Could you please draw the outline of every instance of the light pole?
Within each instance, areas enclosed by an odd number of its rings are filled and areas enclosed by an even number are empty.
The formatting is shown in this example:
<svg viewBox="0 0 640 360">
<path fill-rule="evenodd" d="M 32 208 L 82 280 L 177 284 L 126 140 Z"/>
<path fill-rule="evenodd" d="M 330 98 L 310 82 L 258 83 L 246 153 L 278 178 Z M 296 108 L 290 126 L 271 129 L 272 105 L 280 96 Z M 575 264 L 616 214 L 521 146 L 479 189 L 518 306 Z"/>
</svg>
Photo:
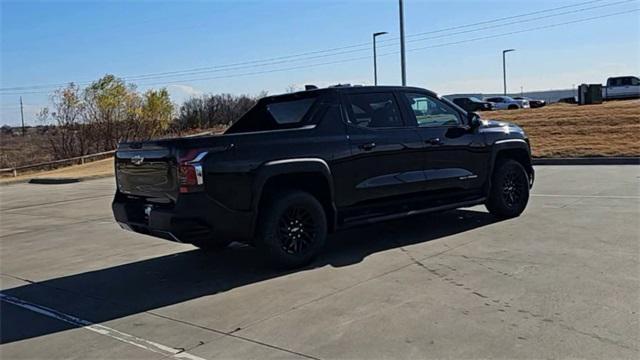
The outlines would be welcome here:
<svg viewBox="0 0 640 360">
<path fill-rule="evenodd" d="M 505 55 L 507 52 L 511 52 L 516 50 L 514 49 L 507 49 L 502 51 L 503 65 L 503 77 L 504 93 L 505 97 L 507 95 L 507 91 L 506 74 L 506 68 Z"/>
<path fill-rule="evenodd" d="M 387 32 L 375 32 L 377 33 L 373 33 L 373 56 L 374 76 L 374 84 L 376 87 L 378 83 L 377 80 L 377 65 L 376 46 L 376 37 L 382 35 L 387 34 Z"/>
<path fill-rule="evenodd" d="M 400 34 L 401 68 L 402 86 L 406 86 L 406 81 L 405 46 L 404 25 L 403 4 L 403 0 L 399 0 L 399 14 Z"/>
</svg>

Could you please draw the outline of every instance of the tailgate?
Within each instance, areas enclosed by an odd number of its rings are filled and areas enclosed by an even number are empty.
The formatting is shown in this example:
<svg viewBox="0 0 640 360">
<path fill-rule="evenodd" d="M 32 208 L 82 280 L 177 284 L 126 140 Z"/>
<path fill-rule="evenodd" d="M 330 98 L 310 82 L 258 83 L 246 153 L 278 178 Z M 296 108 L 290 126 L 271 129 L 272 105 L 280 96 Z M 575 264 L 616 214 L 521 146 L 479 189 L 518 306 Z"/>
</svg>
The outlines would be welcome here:
<svg viewBox="0 0 640 360">
<path fill-rule="evenodd" d="M 148 144 L 129 145 L 125 144 L 120 146 L 115 157 L 115 168 L 117 185 L 119 191 L 125 194 L 140 196 L 145 197 L 170 199 L 175 200 L 177 195 L 177 170 L 175 157 L 172 153 L 171 148 Z"/>
</svg>

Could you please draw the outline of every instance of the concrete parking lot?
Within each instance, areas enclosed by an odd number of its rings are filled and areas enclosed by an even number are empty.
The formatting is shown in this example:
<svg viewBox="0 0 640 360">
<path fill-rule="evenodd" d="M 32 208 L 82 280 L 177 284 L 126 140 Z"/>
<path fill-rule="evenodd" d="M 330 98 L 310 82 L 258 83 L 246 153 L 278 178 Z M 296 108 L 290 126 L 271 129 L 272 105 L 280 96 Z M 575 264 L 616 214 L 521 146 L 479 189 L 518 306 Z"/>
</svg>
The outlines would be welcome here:
<svg viewBox="0 0 640 360">
<path fill-rule="evenodd" d="M 479 207 L 405 219 L 341 232 L 332 236 L 324 254 L 309 267 L 292 272 L 272 271 L 253 248 L 236 246 L 220 254 L 206 254 L 191 247 L 120 230 L 111 218 L 110 203 L 114 187 L 113 178 L 66 185 L 14 185 L 0 187 L 1 359 L 66 358 L 133 358 L 156 359 L 167 357 L 194 359 L 343 358 L 640 358 L 640 166 L 538 166 L 537 178 L 528 209 L 520 218 L 499 222 Z"/>
</svg>

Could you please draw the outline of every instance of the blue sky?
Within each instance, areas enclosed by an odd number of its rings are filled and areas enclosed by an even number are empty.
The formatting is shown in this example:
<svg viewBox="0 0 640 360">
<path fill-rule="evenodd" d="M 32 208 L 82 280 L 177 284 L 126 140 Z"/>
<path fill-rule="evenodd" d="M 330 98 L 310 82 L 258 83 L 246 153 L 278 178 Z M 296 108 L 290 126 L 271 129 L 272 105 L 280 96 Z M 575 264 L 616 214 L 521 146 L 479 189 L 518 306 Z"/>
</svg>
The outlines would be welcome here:
<svg viewBox="0 0 640 360">
<path fill-rule="evenodd" d="M 135 79 L 141 90 L 167 86 L 176 104 L 193 95 L 219 92 L 256 94 L 263 90 L 278 94 L 291 85 L 298 87 L 310 83 L 322 86 L 338 83 L 369 84 L 373 82 L 370 40 L 372 32 L 385 31 L 390 33 L 379 38 L 378 74 L 380 84 L 400 84 L 397 0 L 363 1 L 195 1 L 3 1 L 1 7 L 1 89 L 92 81 L 107 73 L 127 78 L 149 74 L 155 77 Z M 509 91 L 565 89 L 581 83 L 604 83 L 609 76 L 640 74 L 640 0 L 506 1 L 453 0 L 445 1 L 405 0 L 405 31 L 407 35 L 407 64 L 408 84 L 428 88 L 443 94 L 461 92 L 499 92 L 502 88 L 501 49 L 516 48 L 516 52 L 508 54 Z M 19 124 L 18 97 L 22 95 L 25 105 L 25 117 L 28 124 L 36 124 L 34 113 L 47 104 L 51 87 L 0 91 L 0 124 Z M 342 47 L 362 44 L 342 50 L 274 60 L 265 63 L 248 62 Z M 494 22 L 488 21 L 559 7 L 566 8 Z M 156 74 L 191 69 L 202 69 L 188 74 Z M 226 69 L 213 66 L 243 63 Z M 565 25 L 556 24 L 591 19 Z M 618 15 L 596 19 L 614 13 Z"/>
</svg>

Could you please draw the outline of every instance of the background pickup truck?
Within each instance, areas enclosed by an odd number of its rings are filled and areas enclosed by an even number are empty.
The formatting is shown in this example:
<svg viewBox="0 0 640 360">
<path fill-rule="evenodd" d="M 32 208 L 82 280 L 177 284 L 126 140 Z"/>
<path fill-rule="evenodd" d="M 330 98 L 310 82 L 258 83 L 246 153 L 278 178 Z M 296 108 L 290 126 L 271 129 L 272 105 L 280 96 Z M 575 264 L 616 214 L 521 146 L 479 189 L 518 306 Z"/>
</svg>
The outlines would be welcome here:
<svg viewBox="0 0 640 360">
<path fill-rule="evenodd" d="M 222 135 L 119 144 L 115 159 L 117 190 L 112 207 L 116 219 L 122 228 L 170 240 L 189 243 L 204 249 L 222 249 L 233 240 L 255 245 L 280 266 L 293 267 L 307 263 L 322 249 L 327 234 L 341 228 L 428 212 L 482 204 L 498 217 L 516 217 L 525 209 L 534 177 L 528 139 L 520 127 L 503 122 L 485 121 L 427 90 L 408 87 L 333 87 L 263 98 Z"/>
<path fill-rule="evenodd" d="M 640 78 L 633 76 L 624 76 L 620 77 L 614 77 L 608 78 L 606 86 L 603 90 L 603 97 L 607 100 L 640 98 Z"/>
</svg>

